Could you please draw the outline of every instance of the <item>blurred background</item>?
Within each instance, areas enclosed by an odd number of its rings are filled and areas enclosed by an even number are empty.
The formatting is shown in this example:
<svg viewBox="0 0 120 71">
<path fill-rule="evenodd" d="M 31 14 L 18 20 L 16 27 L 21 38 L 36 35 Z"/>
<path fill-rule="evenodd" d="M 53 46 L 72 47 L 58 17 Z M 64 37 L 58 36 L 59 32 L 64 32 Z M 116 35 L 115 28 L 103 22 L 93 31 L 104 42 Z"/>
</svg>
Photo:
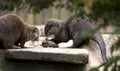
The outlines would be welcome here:
<svg viewBox="0 0 120 71">
<path fill-rule="evenodd" d="M 93 28 L 97 29 L 98 30 L 103 33 L 113 33 L 114 30 L 117 33 L 119 33 L 119 29 L 120 23 L 119 25 L 120 15 L 120 6 L 119 8 L 120 1 L 118 0 L 0 0 L 0 16 L 10 13 L 14 13 L 18 15 L 24 19 L 27 23 L 37 25 L 44 25 L 47 20 L 51 18 L 55 18 L 65 20 L 71 15 L 74 13 L 79 14 L 77 15 L 81 17 L 84 14 L 88 16 L 90 19 L 92 23 Z"/>
<path fill-rule="evenodd" d="M 60 2 L 62 5 L 61 1 L 64 3 L 65 3 L 64 0 L 59 1 L 60 0 L 50 0 L 52 1 L 46 0 L 29 0 L 31 1 L 27 0 L 7 0 L 3 1 L 1 0 L 0 5 L 1 5 L 0 8 L 0 16 L 1 16 L 8 13 L 14 13 L 20 16 L 27 22 L 30 24 L 41 25 L 45 24 L 46 21 L 51 18 L 63 19 L 63 20 L 67 18 L 71 15 L 72 12 L 71 12 L 64 7 L 57 7 L 57 6 Z"/>
</svg>

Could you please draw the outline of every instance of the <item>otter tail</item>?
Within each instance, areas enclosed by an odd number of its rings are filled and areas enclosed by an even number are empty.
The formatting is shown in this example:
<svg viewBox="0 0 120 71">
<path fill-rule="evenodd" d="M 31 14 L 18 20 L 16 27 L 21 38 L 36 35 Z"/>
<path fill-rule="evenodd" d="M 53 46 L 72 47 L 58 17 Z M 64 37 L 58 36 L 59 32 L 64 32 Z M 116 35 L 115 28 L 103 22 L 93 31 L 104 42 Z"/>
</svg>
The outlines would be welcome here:
<svg viewBox="0 0 120 71">
<path fill-rule="evenodd" d="M 92 41 L 93 40 L 98 43 L 99 46 L 101 51 L 102 58 L 104 63 L 107 62 L 106 51 L 106 47 L 103 39 L 100 35 L 99 33 L 94 33 L 92 37 Z"/>
</svg>

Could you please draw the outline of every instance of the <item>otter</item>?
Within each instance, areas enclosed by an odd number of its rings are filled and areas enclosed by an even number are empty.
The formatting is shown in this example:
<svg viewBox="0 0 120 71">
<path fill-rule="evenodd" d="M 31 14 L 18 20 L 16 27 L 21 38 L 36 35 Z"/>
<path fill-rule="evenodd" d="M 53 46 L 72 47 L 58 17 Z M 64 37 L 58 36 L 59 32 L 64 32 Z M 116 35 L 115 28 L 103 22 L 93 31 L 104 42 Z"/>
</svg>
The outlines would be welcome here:
<svg viewBox="0 0 120 71">
<path fill-rule="evenodd" d="M 48 36 L 53 34 L 54 36 L 54 38 L 49 41 L 51 41 L 57 44 L 62 42 L 66 42 L 70 40 L 71 38 L 73 41 L 73 46 L 72 44 L 71 48 L 79 47 L 84 44 L 84 43 L 89 42 L 90 39 L 98 43 L 99 46 L 101 51 L 103 62 L 106 62 L 107 60 L 106 53 L 106 49 L 105 44 L 102 38 L 99 33 L 94 30 L 91 26 L 90 24 L 91 24 L 88 17 L 81 18 L 77 18 L 74 14 L 74 16 L 71 16 L 66 20 L 50 19 L 48 20 L 45 26 L 45 35 Z"/>
<path fill-rule="evenodd" d="M 35 26 L 27 24 L 27 23 L 23 21 L 23 19 L 18 16 L 14 14 L 7 14 L 0 17 L 0 47 L 1 45 L 0 49 L 12 49 L 14 45 L 15 46 L 20 46 L 21 48 L 25 48 L 24 46 L 25 42 L 30 40 L 34 41 L 38 40 L 39 35 L 39 31 Z"/>
</svg>

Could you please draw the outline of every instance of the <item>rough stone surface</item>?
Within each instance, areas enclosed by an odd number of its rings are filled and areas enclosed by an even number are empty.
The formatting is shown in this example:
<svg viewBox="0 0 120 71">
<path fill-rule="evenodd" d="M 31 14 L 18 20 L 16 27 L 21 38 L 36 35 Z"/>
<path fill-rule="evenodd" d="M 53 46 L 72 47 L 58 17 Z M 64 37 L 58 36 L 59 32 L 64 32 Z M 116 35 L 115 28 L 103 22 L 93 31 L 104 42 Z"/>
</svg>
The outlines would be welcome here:
<svg viewBox="0 0 120 71">
<path fill-rule="evenodd" d="M 24 60 L 34 60 L 45 61 L 60 62 L 70 63 L 81 64 L 87 64 L 88 60 L 88 51 L 84 49 L 72 49 L 68 48 L 70 49 L 60 48 L 42 48 L 38 47 L 36 48 L 22 49 L 9 49 L 5 54 L 5 58 L 8 59 L 15 59 L 19 60 L 17 59 Z"/>
<path fill-rule="evenodd" d="M 93 41 L 89 41 L 91 42 L 87 44 L 80 47 L 79 49 L 84 49 L 88 50 L 89 54 L 89 61 L 88 65 L 91 67 L 95 67 L 99 65 L 103 62 L 102 59 L 100 50 L 98 44 Z M 107 56 L 107 57 L 111 57 L 110 48 L 112 45 L 113 44 L 118 40 L 118 36 L 120 35 L 115 36 L 117 35 L 108 34 L 104 34 L 102 35 L 106 45 L 106 50 L 107 54 L 106 52 Z M 59 46 L 61 48 L 63 48 L 71 46 L 73 43 L 73 41 L 71 40 L 65 43 L 60 43 Z M 40 40 L 40 42 L 39 42 L 41 46 L 41 41 L 45 40 L 44 39 L 44 37 L 41 37 Z M 120 54 L 120 51 L 117 51 L 113 53 L 115 54 L 113 55 Z"/>
<path fill-rule="evenodd" d="M 66 43 L 61 43 L 59 44 L 60 48 L 43 48 L 39 46 L 41 45 L 34 45 L 33 42 L 28 42 L 26 46 L 30 47 L 27 49 L 16 49 L 4 50 L 0 50 L 0 71 L 89 71 L 90 68 L 95 67 L 99 65 L 103 62 L 102 60 L 100 51 L 98 46 L 97 43 L 96 43 L 92 41 L 91 40 L 89 44 L 84 45 L 81 47 L 77 49 L 64 48 L 64 47 L 72 45 L 72 41 L 70 41 Z M 66 57 L 68 56 L 70 57 L 71 53 L 73 53 L 73 55 L 78 53 L 79 49 L 80 50 L 80 54 L 82 53 L 83 54 L 87 52 L 89 56 L 88 58 L 88 62 L 87 64 L 83 64 L 79 63 L 78 64 L 73 61 L 72 63 L 70 62 L 66 62 L 66 60 L 63 62 L 62 62 L 57 58 L 61 58 L 61 59 Z M 103 38 L 106 44 L 107 53 L 107 57 L 111 56 L 110 55 L 110 51 L 109 49 L 113 43 L 114 44 L 118 39 L 118 37 L 114 35 L 109 34 L 105 34 L 104 33 Z M 46 56 L 46 54 L 48 54 L 50 59 L 46 59 L 49 57 L 43 58 L 40 60 L 39 56 L 40 57 L 42 56 L 38 55 L 47 52 L 49 52 L 43 55 Z M 54 57 L 55 55 L 54 53 L 58 53 L 60 54 L 56 54 L 57 56 L 56 58 L 60 61 L 55 61 L 50 58 L 50 57 Z M 17 56 L 19 54 L 16 59 L 14 57 L 12 54 L 16 55 L 17 52 Z M 4 59 L 4 53 L 6 58 L 7 57 L 10 59 Z M 61 55 L 62 55 L 65 54 L 64 56 L 66 56 L 64 57 L 61 57 Z M 69 58 L 71 59 L 72 62 L 72 58 L 75 58 L 73 57 Z M 27 53 L 27 55 L 25 51 L 28 50 Z M 9 58 L 8 56 L 5 55 L 8 54 L 9 54 Z M 37 57 L 33 57 L 33 53 L 35 56 Z M 28 60 L 27 58 L 32 58 Z M 44 59 L 47 61 L 43 61 L 43 59 Z M 117 52 L 120 54 L 120 51 Z M 14 59 L 11 59 L 11 57 L 14 58 Z M 85 51 L 85 52 L 83 51 L 84 49 Z M 28 54 L 29 56 L 29 57 L 27 56 Z M 66 51 L 71 51 L 69 52 Z M 52 55 L 49 54 L 54 54 Z M 20 57 L 25 57 L 23 58 Z M 6 52 L 7 50 L 7 54 Z M 16 53 L 12 53 L 14 52 Z M 102 69 L 101 71 L 103 71 Z M 56 50 L 53 50 L 54 49 Z M 20 59 L 17 59 L 18 58 Z"/>
</svg>

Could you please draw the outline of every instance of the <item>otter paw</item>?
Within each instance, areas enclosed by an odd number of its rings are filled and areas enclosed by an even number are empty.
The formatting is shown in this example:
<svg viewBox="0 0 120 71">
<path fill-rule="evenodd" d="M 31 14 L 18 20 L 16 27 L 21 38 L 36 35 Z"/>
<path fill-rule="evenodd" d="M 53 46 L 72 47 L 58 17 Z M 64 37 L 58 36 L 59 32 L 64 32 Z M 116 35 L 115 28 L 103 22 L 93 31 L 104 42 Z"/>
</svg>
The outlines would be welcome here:
<svg viewBox="0 0 120 71">
<path fill-rule="evenodd" d="M 43 47 L 52 47 L 57 48 L 58 46 L 59 45 L 51 41 L 47 40 L 45 41 L 43 41 L 42 44 Z"/>
</svg>

